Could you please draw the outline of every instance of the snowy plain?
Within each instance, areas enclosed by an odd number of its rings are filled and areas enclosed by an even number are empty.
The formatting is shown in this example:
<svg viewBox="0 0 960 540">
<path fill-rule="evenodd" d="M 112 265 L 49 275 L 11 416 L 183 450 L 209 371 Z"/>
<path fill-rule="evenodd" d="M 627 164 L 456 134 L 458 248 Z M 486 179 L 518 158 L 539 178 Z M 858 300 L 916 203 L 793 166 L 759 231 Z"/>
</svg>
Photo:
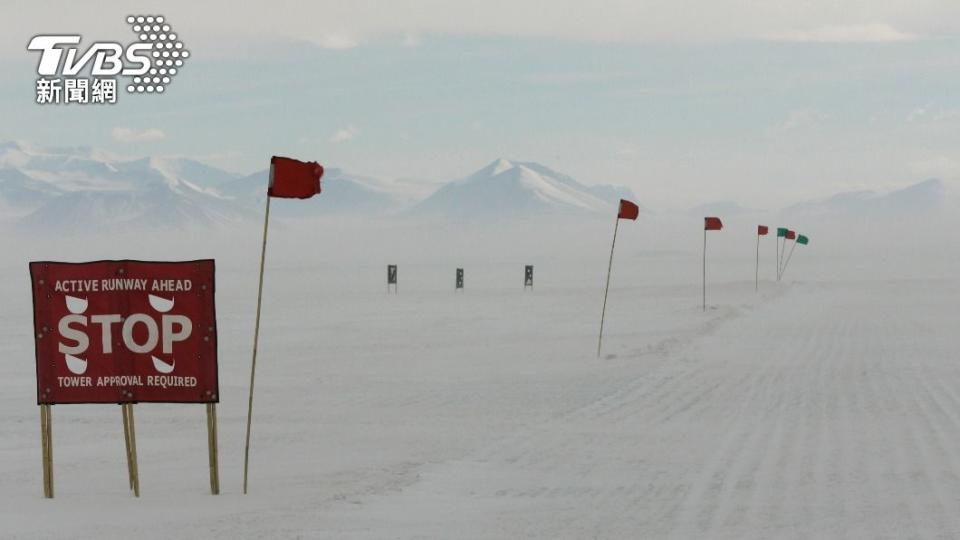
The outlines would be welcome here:
<svg viewBox="0 0 960 540">
<path fill-rule="evenodd" d="M 3 235 L 0 265 L 0 538 L 45 538 L 952 538 L 960 535 L 960 372 L 956 308 L 960 295 L 956 242 L 943 224 L 893 224 L 883 233 L 811 222 L 811 245 L 795 254 L 783 283 L 773 282 L 773 239 L 762 240 L 760 292 L 754 292 L 755 222 L 732 220 L 710 239 L 708 310 L 700 309 L 701 222 L 643 219 L 620 227 L 601 359 L 594 354 L 613 219 L 524 226 L 443 227 L 369 222 L 279 223 L 271 230 L 251 456 L 250 494 L 241 494 L 243 443 L 260 236 L 258 230 L 52 237 Z M 138 404 L 136 415 L 142 495 L 135 500 L 127 489 L 120 411 L 116 406 L 54 406 L 55 500 L 43 500 L 27 261 L 36 259 L 93 260 L 104 258 L 188 259 L 217 258 L 219 336 L 221 496 L 208 494 L 204 414 L 201 406 Z M 386 295 L 385 266 L 399 264 L 400 294 Z M 535 289 L 522 290 L 524 264 L 535 264 Z M 454 268 L 466 269 L 466 291 L 453 294 Z"/>
</svg>

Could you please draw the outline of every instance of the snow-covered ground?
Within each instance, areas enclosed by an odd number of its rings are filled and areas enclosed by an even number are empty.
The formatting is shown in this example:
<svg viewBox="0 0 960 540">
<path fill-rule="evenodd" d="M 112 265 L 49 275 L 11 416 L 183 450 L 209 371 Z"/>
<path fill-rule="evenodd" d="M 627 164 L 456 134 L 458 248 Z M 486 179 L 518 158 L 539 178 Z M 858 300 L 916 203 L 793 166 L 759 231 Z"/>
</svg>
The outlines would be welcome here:
<svg viewBox="0 0 960 540">
<path fill-rule="evenodd" d="M 948 538 L 960 536 L 960 370 L 956 308 L 960 295 L 956 256 L 940 251 L 851 253 L 820 235 L 792 261 L 785 283 L 771 283 L 773 246 L 765 239 L 761 292 L 754 293 L 752 238 L 729 230 L 711 237 L 709 310 L 700 310 L 698 231 L 683 234 L 677 251 L 666 249 L 642 223 L 621 226 L 607 317 L 604 356 L 595 358 L 596 337 L 611 223 L 603 221 L 574 234 L 558 226 L 548 242 L 476 232 L 461 238 L 433 238 L 428 231 L 390 230 L 377 239 L 335 229 L 304 231 L 292 226 L 274 228 L 268 267 L 253 432 L 250 495 L 241 495 L 244 426 L 259 239 L 254 233 L 237 240 L 168 237 L 138 244 L 90 243 L 68 239 L 1 241 L 0 286 L 0 538 L 813 538 Z M 208 495 L 205 415 L 200 405 L 137 405 L 136 414 L 142 496 L 135 500 L 127 489 L 120 410 L 115 406 L 55 406 L 53 416 L 56 499 L 43 500 L 27 260 L 40 258 L 87 259 L 110 257 L 185 259 L 217 256 L 221 386 L 220 435 L 222 496 Z M 387 296 L 384 283 L 387 263 L 399 263 L 400 295 Z M 535 291 L 522 291 L 523 264 L 535 264 Z M 452 293 L 456 266 L 466 267 L 466 293 Z"/>
</svg>

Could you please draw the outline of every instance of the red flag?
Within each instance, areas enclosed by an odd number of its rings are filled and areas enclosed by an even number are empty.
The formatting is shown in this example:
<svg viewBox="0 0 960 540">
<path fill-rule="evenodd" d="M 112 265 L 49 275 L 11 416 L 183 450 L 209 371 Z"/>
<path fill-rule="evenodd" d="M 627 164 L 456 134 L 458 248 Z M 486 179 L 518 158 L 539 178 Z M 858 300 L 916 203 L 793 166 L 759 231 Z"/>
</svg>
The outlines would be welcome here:
<svg viewBox="0 0 960 540">
<path fill-rule="evenodd" d="M 721 230 L 723 226 L 720 218 L 714 217 L 705 217 L 705 230 Z"/>
<path fill-rule="evenodd" d="M 635 203 L 621 198 L 619 208 L 618 219 L 623 219 L 636 220 L 639 213 L 639 207 Z"/>
<path fill-rule="evenodd" d="M 324 171 L 323 167 L 317 162 L 306 162 L 284 157 L 272 156 L 271 163 L 268 196 L 282 198 L 292 198 L 307 199 L 321 192 L 320 180 Z"/>
<path fill-rule="evenodd" d="M 768 227 L 764 225 L 759 225 L 758 228 L 758 235 L 762 236 L 763 235 L 767 235 L 769 231 Z"/>
<path fill-rule="evenodd" d="M 788 230 L 785 238 L 788 240 L 795 240 L 796 236 L 796 231 L 790 230 Z"/>
</svg>

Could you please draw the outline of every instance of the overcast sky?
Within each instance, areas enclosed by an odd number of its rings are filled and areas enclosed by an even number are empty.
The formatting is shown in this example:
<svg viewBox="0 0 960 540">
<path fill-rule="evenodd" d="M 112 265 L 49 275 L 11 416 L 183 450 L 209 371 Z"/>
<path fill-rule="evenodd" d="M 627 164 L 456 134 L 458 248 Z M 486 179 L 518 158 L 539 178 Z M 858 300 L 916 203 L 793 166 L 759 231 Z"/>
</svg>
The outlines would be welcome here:
<svg viewBox="0 0 960 540">
<path fill-rule="evenodd" d="M 187 155 L 244 173 L 264 167 L 273 152 L 314 159 L 364 174 L 444 180 L 462 176 L 498 157 L 538 161 L 589 183 L 626 183 L 648 204 L 680 206 L 730 198 L 753 206 L 770 206 L 850 189 L 888 189 L 932 177 L 960 179 L 960 2 L 926 0 L 694 1 L 469 1 L 163 2 L 163 13 L 193 55 L 163 96 L 122 95 L 113 107 L 58 107 L 34 105 L 37 55 L 24 48 L 33 34 L 78 33 L 91 40 L 131 41 L 126 14 L 151 14 L 157 4 L 117 1 L 18 3 L 0 0 L 0 139 L 17 139 L 44 145 L 90 145 L 123 155 Z"/>
</svg>

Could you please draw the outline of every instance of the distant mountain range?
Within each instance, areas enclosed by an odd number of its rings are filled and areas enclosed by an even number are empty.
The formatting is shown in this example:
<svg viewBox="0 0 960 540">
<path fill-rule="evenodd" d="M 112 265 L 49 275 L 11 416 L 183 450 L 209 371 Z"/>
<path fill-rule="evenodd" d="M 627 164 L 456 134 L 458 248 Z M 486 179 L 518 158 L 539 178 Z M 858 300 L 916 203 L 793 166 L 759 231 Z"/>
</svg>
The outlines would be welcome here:
<svg viewBox="0 0 960 540">
<path fill-rule="evenodd" d="M 868 218 L 893 218 L 922 215 L 946 210 L 952 201 L 951 196 L 945 183 L 937 179 L 929 179 L 905 188 L 886 193 L 879 193 L 872 191 L 859 191 L 840 193 L 827 198 L 799 203 L 783 209 L 781 214 L 787 217 L 808 220 L 843 218 L 859 219 Z"/>
<path fill-rule="evenodd" d="M 722 216 L 731 217 L 754 213 L 758 211 L 742 207 L 740 204 L 733 201 L 720 201 L 716 202 L 703 204 L 690 209 L 687 213 L 692 216 L 702 217 L 709 216 Z"/>
<path fill-rule="evenodd" d="M 394 194 L 379 187 L 374 179 L 350 174 L 338 168 L 327 167 L 322 178 L 322 195 L 303 201 L 289 201 L 278 199 L 274 202 L 279 215 L 302 217 L 313 215 L 354 211 L 388 213 L 395 212 L 402 203 L 401 199 Z M 261 211 L 265 201 L 269 171 L 265 169 L 256 173 L 220 183 L 218 187 L 218 192 L 241 206 Z"/>
<path fill-rule="evenodd" d="M 528 162 L 514 162 L 504 159 L 498 159 L 471 175 L 443 186 L 432 195 L 411 209 L 414 214 L 460 218 L 469 218 L 539 214 L 612 212 L 616 207 L 620 198 L 636 199 L 628 188 L 613 186 L 586 186 L 568 176 L 536 163 Z"/>
<path fill-rule="evenodd" d="M 191 159 L 158 157 L 124 160 L 86 147 L 44 148 L 9 142 L 0 144 L 0 220 L 35 227 L 61 229 L 78 226 L 183 227 L 195 225 L 224 226 L 256 219 L 262 214 L 268 175 L 267 169 L 243 177 Z M 351 212 L 382 215 L 499 217 L 535 213 L 591 213 L 611 210 L 619 197 L 634 197 L 626 188 L 614 186 L 588 186 L 537 163 L 508 161 L 499 159 L 465 179 L 447 184 L 425 199 L 421 193 L 425 185 L 403 180 L 388 181 L 352 174 L 335 167 L 327 167 L 323 180 L 323 194 L 306 201 L 275 200 L 274 208 L 278 216 L 303 217 Z"/>
<path fill-rule="evenodd" d="M 86 147 L 46 148 L 8 142 L 0 144 L 0 223 L 58 230 L 80 227 L 115 226 L 155 228 L 222 227 L 261 219 L 268 175 L 266 169 L 244 177 L 191 159 L 159 157 L 123 159 Z M 498 159 L 468 176 L 436 187 L 428 183 L 405 180 L 386 180 L 356 175 L 334 167 L 327 168 L 323 181 L 323 194 L 306 201 L 277 200 L 273 206 L 279 217 L 304 217 L 348 213 L 416 218 L 420 217 L 473 220 L 565 215 L 578 216 L 603 215 L 614 211 L 620 197 L 640 202 L 628 188 L 611 185 L 587 185 L 538 163 Z M 943 208 L 949 197 L 944 182 L 929 180 L 891 193 L 853 192 L 796 204 L 780 211 L 786 217 L 809 220 L 833 217 L 892 216 L 927 213 Z M 759 212 L 727 200 L 690 209 L 686 214 L 729 216 Z M 651 213 L 641 205 L 643 214 Z"/>
</svg>

